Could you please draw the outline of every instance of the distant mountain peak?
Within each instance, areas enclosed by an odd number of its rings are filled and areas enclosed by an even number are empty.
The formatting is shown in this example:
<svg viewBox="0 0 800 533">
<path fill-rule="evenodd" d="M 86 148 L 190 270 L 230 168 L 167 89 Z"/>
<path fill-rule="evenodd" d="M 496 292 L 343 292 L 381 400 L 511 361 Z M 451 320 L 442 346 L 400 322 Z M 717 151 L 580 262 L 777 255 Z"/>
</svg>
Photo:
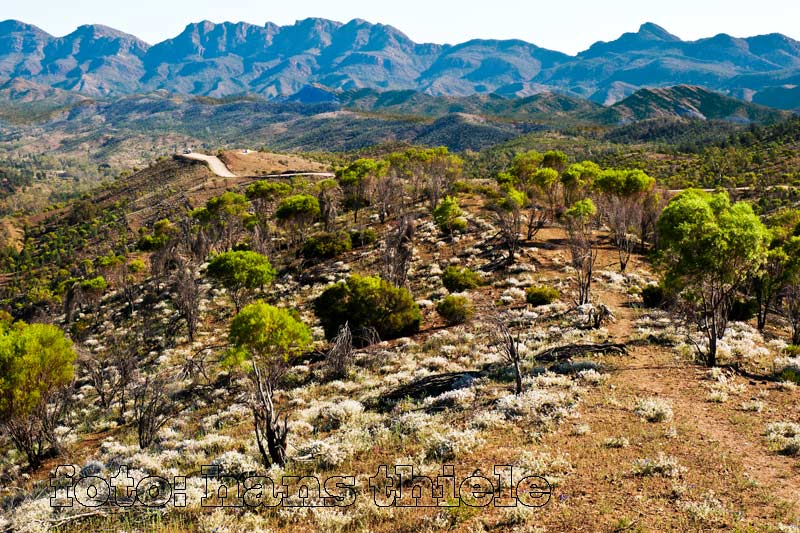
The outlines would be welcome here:
<svg viewBox="0 0 800 533">
<path fill-rule="evenodd" d="M 686 42 L 651 21 L 608 42 L 598 42 L 574 57 L 520 40 L 475 39 L 453 44 L 416 43 L 396 27 L 355 18 L 347 22 L 310 17 L 286 25 L 199 21 L 187 25 L 179 35 L 151 46 L 131 35 L 100 25 L 83 25 L 65 37 L 55 37 L 31 25 L 13 20 L 0 22 L 0 80 L 20 78 L 46 86 L 97 96 L 143 93 L 162 89 L 174 93 L 220 97 L 247 93 L 271 98 L 329 98 L 323 92 L 302 89 L 316 85 L 338 92 L 366 88 L 384 92 L 412 90 L 446 97 L 496 93 L 508 96 L 527 96 L 544 91 L 558 92 L 611 105 L 642 88 L 694 84 L 749 99 L 761 90 L 800 83 L 800 42 L 778 34 L 736 39 L 725 34 Z M 781 105 L 796 109 L 793 92 L 780 97 Z"/>
<path fill-rule="evenodd" d="M 637 33 L 640 35 L 645 35 L 650 36 L 659 40 L 674 42 L 682 40 L 680 38 L 670 33 L 662 27 L 652 22 L 647 22 L 641 25 Z"/>
</svg>

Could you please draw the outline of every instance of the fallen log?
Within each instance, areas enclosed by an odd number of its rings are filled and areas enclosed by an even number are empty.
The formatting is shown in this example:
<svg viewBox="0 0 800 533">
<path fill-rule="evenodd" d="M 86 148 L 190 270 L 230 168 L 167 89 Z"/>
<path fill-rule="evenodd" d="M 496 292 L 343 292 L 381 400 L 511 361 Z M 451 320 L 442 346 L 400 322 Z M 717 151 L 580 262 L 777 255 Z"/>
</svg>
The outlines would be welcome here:
<svg viewBox="0 0 800 533">
<path fill-rule="evenodd" d="M 387 408 L 400 401 L 407 398 L 415 400 L 438 396 L 442 393 L 467 387 L 476 379 L 481 376 L 482 372 L 472 371 L 428 375 L 401 386 L 384 395 L 377 400 L 378 405 L 383 408 Z"/>
<path fill-rule="evenodd" d="M 587 355 L 602 354 L 627 355 L 627 348 L 625 344 L 611 343 L 602 343 L 600 344 L 574 344 L 549 348 L 535 355 L 534 360 L 549 363 L 566 361 Z"/>
</svg>

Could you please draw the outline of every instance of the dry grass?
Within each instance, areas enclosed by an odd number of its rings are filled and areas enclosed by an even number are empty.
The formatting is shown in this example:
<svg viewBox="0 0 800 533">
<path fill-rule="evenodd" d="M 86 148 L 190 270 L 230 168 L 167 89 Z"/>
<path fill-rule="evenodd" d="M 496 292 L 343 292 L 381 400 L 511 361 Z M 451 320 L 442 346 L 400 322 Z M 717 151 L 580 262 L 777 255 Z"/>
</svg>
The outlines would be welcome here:
<svg viewBox="0 0 800 533">
<path fill-rule="evenodd" d="M 521 398 L 511 398 L 512 382 L 499 374 L 476 381 L 466 392 L 424 402 L 402 402 L 387 414 L 363 407 L 383 392 L 433 371 L 476 368 L 498 359 L 478 318 L 458 328 L 444 328 L 431 308 L 426 308 L 423 331 L 414 337 L 373 346 L 357 355 L 361 365 L 349 379 L 323 384 L 312 380 L 280 397 L 294 406 L 290 456 L 310 452 L 314 460 L 294 463 L 285 471 L 293 474 L 354 475 L 360 488 L 355 506 L 345 510 L 262 510 L 255 512 L 172 510 L 163 517 L 141 514 L 111 520 L 89 519 L 68 524 L 61 531 L 99 531 L 106 528 L 130 531 L 440 531 L 678 531 L 720 529 L 758 531 L 798 523 L 800 476 L 796 460 L 785 451 L 796 436 L 792 426 L 767 425 L 796 418 L 800 389 L 731 374 L 710 376 L 671 347 L 642 344 L 632 345 L 628 356 L 598 357 L 589 361 L 602 369 L 573 376 L 526 376 L 527 393 Z M 544 475 L 554 486 L 552 500 L 543 509 L 456 508 L 381 509 L 371 504 L 368 480 L 381 465 L 414 464 L 422 474 L 437 475 L 443 462 L 453 464 L 460 479 L 477 471 L 490 476 L 494 465 L 512 464 L 521 471 Z M 161 446 L 176 450 L 181 438 L 194 442 L 179 460 L 192 467 L 216 459 L 257 461 L 249 420 L 226 413 L 232 399 L 222 393 L 219 401 L 188 413 Z M 574 318 L 544 311 L 520 334 L 529 356 L 542 346 L 589 340 L 628 341 L 645 317 L 630 305 L 638 299 L 630 289 L 635 278 L 609 276 L 598 283 L 593 298 L 611 307 L 617 319 L 598 332 L 579 329 Z M 488 284 L 469 292 L 478 309 L 520 317 L 528 310 L 523 301 L 497 304 L 514 276 L 514 287 L 545 280 L 571 297 L 562 230 L 547 227 L 523 253 L 519 262 L 536 267 L 534 272 L 498 273 Z M 429 265 L 480 266 L 476 255 L 463 252 L 478 243 L 483 233 L 475 231 L 452 246 L 437 246 L 438 235 L 422 226 L 410 282 L 415 297 L 430 299 L 443 289 Z M 96 455 L 101 442 L 111 437 L 126 446 L 133 443 L 128 426 L 107 434 L 81 437 L 69 459 L 81 463 Z M 322 287 L 281 282 L 274 296 L 307 314 L 306 298 Z M 376 258 L 353 251 L 344 260 L 353 272 L 374 272 Z M 652 278 L 642 258 L 634 258 L 628 269 L 642 279 Z M 598 258 L 602 269 L 613 270 L 614 252 L 606 247 Z M 671 324 L 648 319 L 648 326 L 674 335 Z M 212 334 L 226 325 L 219 316 L 203 326 Z M 704 401 L 714 391 L 726 393 L 730 401 L 716 403 Z M 138 460 L 164 461 L 164 450 L 155 450 Z M 223 297 L 210 306 L 224 317 Z M 313 373 L 313 365 L 297 370 L 299 376 Z M 43 469 L 27 485 L 46 476 Z"/>
</svg>

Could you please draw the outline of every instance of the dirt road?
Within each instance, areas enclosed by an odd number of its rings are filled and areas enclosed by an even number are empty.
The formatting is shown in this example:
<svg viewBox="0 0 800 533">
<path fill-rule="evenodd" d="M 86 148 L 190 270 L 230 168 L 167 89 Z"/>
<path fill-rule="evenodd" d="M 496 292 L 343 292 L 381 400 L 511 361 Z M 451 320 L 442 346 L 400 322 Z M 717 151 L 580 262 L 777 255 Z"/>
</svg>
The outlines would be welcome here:
<svg viewBox="0 0 800 533">
<path fill-rule="evenodd" d="M 192 153 L 188 154 L 181 154 L 180 157 L 187 159 L 202 161 L 206 163 L 209 167 L 217 176 L 225 178 L 233 178 L 237 176 L 231 172 L 228 168 L 217 156 L 213 156 L 197 153 Z"/>
</svg>

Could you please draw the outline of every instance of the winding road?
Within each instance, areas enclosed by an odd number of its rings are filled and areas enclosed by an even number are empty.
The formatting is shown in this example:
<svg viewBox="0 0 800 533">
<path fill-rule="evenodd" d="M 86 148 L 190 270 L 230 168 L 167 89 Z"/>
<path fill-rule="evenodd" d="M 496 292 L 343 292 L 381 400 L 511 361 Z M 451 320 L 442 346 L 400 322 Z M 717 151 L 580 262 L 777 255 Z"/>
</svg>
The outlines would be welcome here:
<svg viewBox="0 0 800 533">
<path fill-rule="evenodd" d="M 179 156 L 186 159 L 201 161 L 205 162 L 213 173 L 220 177 L 227 178 L 235 178 L 237 176 L 229 170 L 227 166 L 216 156 L 207 155 L 199 153 L 191 153 L 187 154 L 180 154 Z"/>
</svg>

